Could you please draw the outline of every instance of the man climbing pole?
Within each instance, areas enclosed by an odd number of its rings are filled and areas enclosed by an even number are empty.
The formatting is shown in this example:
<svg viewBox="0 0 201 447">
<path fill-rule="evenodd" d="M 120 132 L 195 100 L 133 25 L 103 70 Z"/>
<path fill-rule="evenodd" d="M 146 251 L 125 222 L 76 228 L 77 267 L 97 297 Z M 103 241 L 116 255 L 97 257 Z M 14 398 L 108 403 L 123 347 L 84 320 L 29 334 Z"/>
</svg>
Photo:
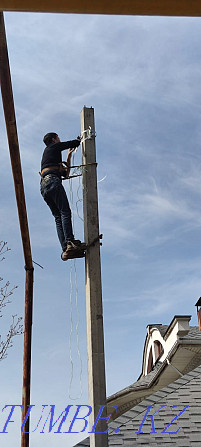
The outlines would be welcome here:
<svg viewBox="0 0 201 447">
<path fill-rule="evenodd" d="M 80 257 L 84 254 L 83 249 L 83 245 L 80 240 L 75 240 L 72 227 L 71 212 L 67 196 L 62 183 L 62 178 L 68 178 L 69 176 L 72 152 L 80 145 L 80 137 L 74 140 L 62 142 L 56 133 L 51 132 L 44 136 L 43 141 L 45 143 L 46 147 L 43 153 L 41 164 L 41 179 L 40 190 L 43 197 L 50 209 L 55 219 L 56 227 L 58 236 L 62 249 L 61 259 L 64 261 L 73 257 Z M 68 149 L 67 163 L 67 167 L 62 166 L 62 158 L 61 151 Z"/>
</svg>

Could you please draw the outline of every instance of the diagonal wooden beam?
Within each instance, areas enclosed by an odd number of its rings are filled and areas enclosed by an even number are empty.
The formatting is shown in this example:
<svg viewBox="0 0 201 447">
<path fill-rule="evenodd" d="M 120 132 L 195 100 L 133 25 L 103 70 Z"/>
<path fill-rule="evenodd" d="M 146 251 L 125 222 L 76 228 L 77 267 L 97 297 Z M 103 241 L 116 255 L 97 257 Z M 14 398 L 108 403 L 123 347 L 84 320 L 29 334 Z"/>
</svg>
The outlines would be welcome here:
<svg viewBox="0 0 201 447">
<path fill-rule="evenodd" d="M 14 103 L 9 62 L 6 37 L 3 13 L 0 11 L 0 76 L 1 88 L 4 112 L 6 124 L 10 156 L 13 176 L 14 182 L 17 205 L 22 241 L 26 268 L 32 268 L 32 258 L 27 215 L 24 190 L 20 155 L 16 122 Z"/>
<path fill-rule="evenodd" d="M 24 329 L 24 345 L 23 368 L 23 382 L 22 403 L 23 405 L 22 416 L 23 421 L 27 411 L 27 407 L 30 403 L 30 391 L 31 369 L 31 345 L 32 323 L 33 291 L 33 267 L 30 240 L 24 190 L 21 164 L 16 122 L 14 104 L 7 46 L 6 36 L 3 13 L 0 11 L 0 79 L 2 96 L 9 148 L 15 190 L 21 235 L 24 255 L 26 275 L 25 290 L 25 306 Z M 22 433 L 21 442 L 22 447 L 29 447 L 29 433 Z M 29 419 L 28 419 L 25 426 L 24 431 L 29 432 Z"/>
</svg>

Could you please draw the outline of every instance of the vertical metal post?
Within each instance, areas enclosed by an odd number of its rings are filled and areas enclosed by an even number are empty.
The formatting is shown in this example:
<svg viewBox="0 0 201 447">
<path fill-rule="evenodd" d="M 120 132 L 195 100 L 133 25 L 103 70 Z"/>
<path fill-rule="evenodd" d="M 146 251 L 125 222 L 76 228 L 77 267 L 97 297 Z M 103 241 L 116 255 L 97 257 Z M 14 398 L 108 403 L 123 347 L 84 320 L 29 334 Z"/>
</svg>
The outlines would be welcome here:
<svg viewBox="0 0 201 447">
<path fill-rule="evenodd" d="M 31 369 L 31 342 L 32 320 L 33 288 L 33 268 L 31 248 L 25 198 L 22 173 L 16 121 L 13 95 L 9 62 L 3 12 L 0 12 L 0 77 L 3 105 L 7 131 L 11 163 L 14 182 L 17 206 L 21 233 L 25 264 L 26 275 L 25 292 L 25 306 L 24 329 L 24 344 L 23 367 L 23 392 L 22 401 L 23 405 L 22 420 L 23 421 L 27 411 L 27 407 L 30 403 L 30 391 Z M 29 447 L 29 433 L 22 433 L 21 440 L 21 447 Z M 29 421 L 27 421 L 24 431 L 29 431 Z"/>
<path fill-rule="evenodd" d="M 100 405 L 106 405 L 106 399 L 105 365 L 104 346 L 103 318 L 102 299 L 101 272 L 100 254 L 99 233 L 98 204 L 97 185 L 96 162 L 95 138 L 85 140 L 82 144 L 82 150 L 83 164 L 87 165 L 83 172 L 83 197 L 85 242 L 90 245 L 96 238 L 97 242 L 87 250 L 85 260 L 86 309 L 87 327 L 88 365 L 89 403 L 92 408 L 90 424 L 92 427 L 100 409 Z M 96 433 L 90 434 L 90 447 L 108 447 L 108 434 L 103 432 L 107 431 L 107 427 L 106 420 L 101 419 L 96 428 Z M 94 113 L 94 109 L 84 107 L 81 113 L 81 130 L 82 132 L 91 126 L 92 132 L 95 132 Z M 103 413 L 102 417 L 106 416 Z"/>
<path fill-rule="evenodd" d="M 26 270 L 25 293 L 25 305 L 24 328 L 24 345 L 23 368 L 23 378 L 22 401 L 23 408 L 22 413 L 22 421 L 23 423 L 28 407 L 27 407 L 30 403 L 30 390 L 31 368 L 31 348 L 32 326 L 32 319 L 33 297 L 33 269 L 28 269 L 30 270 Z M 21 447 L 29 447 L 29 418 L 28 418 L 24 427 L 23 431 L 21 435 Z"/>
</svg>

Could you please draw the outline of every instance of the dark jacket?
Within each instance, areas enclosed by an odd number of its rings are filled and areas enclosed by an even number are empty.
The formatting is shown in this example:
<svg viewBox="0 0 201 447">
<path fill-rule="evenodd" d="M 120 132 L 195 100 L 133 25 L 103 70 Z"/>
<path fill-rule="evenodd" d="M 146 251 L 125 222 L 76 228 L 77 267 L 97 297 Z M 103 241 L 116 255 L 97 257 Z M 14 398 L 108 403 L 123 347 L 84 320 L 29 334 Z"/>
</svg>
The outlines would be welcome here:
<svg viewBox="0 0 201 447">
<path fill-rule="evenodd" d="M 62 157 L 61 152 L 67 149 L 71 148 L 75 148 L 79 146 L 80 144 L 80 140 L 77 139 L 64 142 L 52 143 L 48 146 L 44 150 L 41 162 L 41 171 L 45 168 L 60 165 L 58 164 L 62 162 Z M 58 176 L 58 177 L 62 177 L 61 176 L 58 171 L 59 170 L 48 170 L 48 174 L 52 173 Z"/>
</svg>

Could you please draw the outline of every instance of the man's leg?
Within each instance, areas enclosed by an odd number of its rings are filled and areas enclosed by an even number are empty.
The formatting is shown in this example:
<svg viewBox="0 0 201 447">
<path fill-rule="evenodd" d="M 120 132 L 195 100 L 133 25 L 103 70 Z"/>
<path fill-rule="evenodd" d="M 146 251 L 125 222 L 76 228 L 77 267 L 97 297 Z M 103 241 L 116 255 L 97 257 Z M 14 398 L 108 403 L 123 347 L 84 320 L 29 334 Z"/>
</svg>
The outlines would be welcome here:
<svg viewBox="0 0 201 447">
<path fill-rule="evenodd" d="M 66 245 L 65 236 L 63 230 L 62 222 L 60 213 L 57 207 L 53 201 L 52 200 L 52 199 L 45 197 L 44 199 L 49 207 L 55 219 L 57 234 L 63 251 L 64 250 L 66 249 Z"/>
<path fill-rule="evenodd" d="M 59 211 L 62 225 L 63 232 L 65 240 L 66 246 L 68 241 L 70 241 L 74 239 L 73 231 L 72 227 L 71 212 L 69 205 L 69 204 L 66 193 L 62 184 L 60 180 L 59 180 L 54 191 L 51 192 L 52 199 L 53 199 L 56 206 Z"/>
<path fill-rule="evenodd" d="M 64 250 L 66 249 L 65 236 L 63 230 L 60 212 L 56 205 L 54 201 L 54 191 L 57 184 L 57 178 L 56 181 L 52 178 L 50 178 L 46 181 L 41 181 L 40 187 L 40 191 L 43 197 L 43 198 L 49 207 L 55 219 L 57 233 L 62 249 Z"/>
<path fill-rule="evenodd" d="M 54 178 L 45 185 L 42 181 L 41 190 L 41 194 L 51 210 L 55 218 L 56 226 L 58 235 L 63 251 L 62 255 L 62 259 L 64 260 L 68 259 L 69 253 L 75 250 L 80 252 L 81 241 L 74 239 L 73 231 L 72 229 L 71 212 L 68 201 L 66 193 L 59 178 Z"/>
</svg>

